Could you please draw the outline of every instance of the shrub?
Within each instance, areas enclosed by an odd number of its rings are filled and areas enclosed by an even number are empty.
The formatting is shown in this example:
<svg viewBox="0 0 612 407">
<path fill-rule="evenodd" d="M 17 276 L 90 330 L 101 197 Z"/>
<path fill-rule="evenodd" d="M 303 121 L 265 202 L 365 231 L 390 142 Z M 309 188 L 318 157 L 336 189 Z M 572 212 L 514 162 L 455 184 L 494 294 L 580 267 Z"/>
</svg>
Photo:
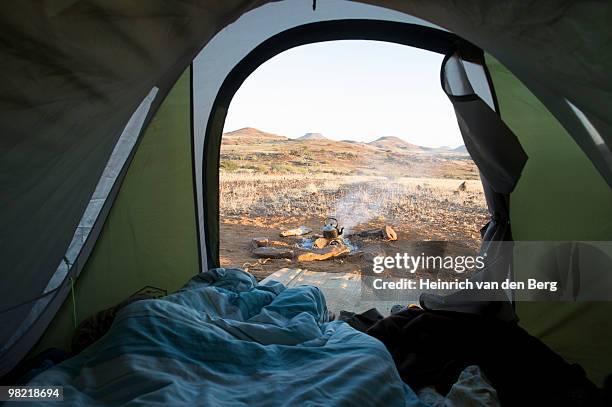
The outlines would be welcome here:
<svg viewBox="0 0 612 407">
<path fill-rule="evenodd" d="M 220 168 L 224 170 L 230 172 L 234 172 L 236 171 L 241 167 L 234 161 L 225 160 L 220 163 Z"/>
</svg>

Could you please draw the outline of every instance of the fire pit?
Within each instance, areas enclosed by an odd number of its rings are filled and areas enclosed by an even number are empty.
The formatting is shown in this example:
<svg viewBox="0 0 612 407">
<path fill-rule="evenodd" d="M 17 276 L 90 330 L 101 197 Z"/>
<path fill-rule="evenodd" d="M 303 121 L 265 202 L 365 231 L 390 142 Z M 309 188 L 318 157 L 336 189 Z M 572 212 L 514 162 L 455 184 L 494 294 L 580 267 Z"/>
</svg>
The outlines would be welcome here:
<svg viewBox="0 0 612 407">
<path fill-rule="evenodd" d="M 339 237 L 332 239 L 328 239 L 324 237 L 308 237 L 302 239 L 297 245 L 299 249 L 307 250 L 322 249 L 330 245 L 343 245 L 348 247 L 351 252 L 357 250 L 358 250 L 358 245 L 353 243 L 348 237 Z"/>
<path fill-rule="evenodd" d="M 306 225 L 280 232 L 280 236 L 285 239 L 281 241 L 270 240 L 266 238 L 253 238 L 252 243 L 252 252 L 254 256 L 262 258 L 278 258 L 293 259 L 299 262 L 319 261 L 343 257 L 356 253 L 360 253 L 360 241 L 372 239 L 396 240 L 397 236 L 392 227 L 386 226 L 380 229 L 367 230 L 345 236 L 344 229 L 339 226 L 337 219 L 328 216 L 324 222 L 320 234 L 313 234 L 308 237 L 298 237 L 312 233 Z"/>
</svg>

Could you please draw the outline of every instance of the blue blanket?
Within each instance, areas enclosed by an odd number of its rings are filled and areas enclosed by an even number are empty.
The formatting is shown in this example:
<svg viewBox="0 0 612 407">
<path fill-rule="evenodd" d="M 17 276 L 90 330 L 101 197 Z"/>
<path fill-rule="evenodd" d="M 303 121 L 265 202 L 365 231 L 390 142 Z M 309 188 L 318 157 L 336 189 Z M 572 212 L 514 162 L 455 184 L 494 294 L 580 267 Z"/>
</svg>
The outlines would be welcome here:
<svg viewBox="0 0 612 407">
<path fill-rule="evenodd" d="M 401 381 L 390 355 L 381 342 L 355 330 L 342 321 L 326 322 L 326 304 L 323 296 L 317 287 L 305 286 L 286 288 L 277 281 L 258 286 L 252 275 L 237 269 L 214 269 L 196 276 L 180 291 L 163 299 L 137 301 L 123 308 L 118 314 L 109 332 L 101 339 L 80 354 L 38 375 L 29 385 L 55 385 L 64 387 L 64 403 L 71 405 L 97 405 L 246 406 L 273 405 L 296 406 L 321 405 L 350 406 L 422 406 L 413 391 Z"/>
</svg>

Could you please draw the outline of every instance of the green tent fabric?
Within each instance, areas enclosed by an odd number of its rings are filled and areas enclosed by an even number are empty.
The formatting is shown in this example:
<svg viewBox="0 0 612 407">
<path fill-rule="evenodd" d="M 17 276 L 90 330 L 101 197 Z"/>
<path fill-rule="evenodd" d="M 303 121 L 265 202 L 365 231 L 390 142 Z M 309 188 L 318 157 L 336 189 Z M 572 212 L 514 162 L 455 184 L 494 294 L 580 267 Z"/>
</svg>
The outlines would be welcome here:
<svg viewBox="0 0 612 407">
<path fill-rule="evenodd" d="M 612 235 L 612 191 L 593 165 L 562 126 L 526 87 L 494 58 L 489 57 L 487 62 L 497 94 L 502 118 L 512 129 L 529 155 L 529 159 L 515 190 L 511 196 L 511 209 L 514 240 L 608 240 Z"/>
<path fill-rule="evenodd" d="M 511 195 L 511 211 L 514 240 L 561 241 L 581 240 L 586 241 L 609 240 L 612 235 L 612 191 L 588 159 L 559 123 L 524 85 L 494 58 L 488 57 L 487 62 L 496 90 L 502 117 L 517 135 L 530 158 L 515 191 Z M 581 364 L 587 371 L 594 382 L 601 384 L 612 369 L 612 356 L 610 340 L 612 336 L 611 303 L 597 302 L 564 303 L 558 302 L 517 302 L 517 314 L 521 325 L 569 360 Z M 517 278 L 532 275 L 528 272 L 532 259 L 517 253 L 515 259 Z"/>
<path fill-rule="evenodd" d="M 0 335 L 0 376 L 12 368 L 39 341 L 36 351 L 49 346 L 66 346 L 74 323 L 74 308 L 78 321 L 149 284 L 172 291 L 192 275 L 214 263 L 218 237 L 218 220 L 211 216 L 218 191 L 213 182 L 218 169 L 216 152 L 225 111 L 215 101 L 227 78 L 248 56 L 264 60 L 272 54 L 251 54 L 270 39 L 288 41 L 283 35 L 296 28 L 303 43 L 316 40 L 310 25 L 325 22 L 332 28 L 350 20 L 367 25 L 346 25 L 341 27 L 373 27 L 372 21 L 392 22 L 406 26 L 404 43 L 427 43 L 439 53 L 460 43 L 485 53 L 502 120 L 516 137 L 528 157 L 516 184 L 497 196 L 498 203 L 508 198 L 513 238 L 518 241 L 610 241 L 612 237 L 612 107 L 608 102 L 612 93 L 612 5 L 608 2 L 577 2 L 561 0 L 541 3 L 466 1 L 461 2 L 380 0 L 319 2 L 313 12 L 311 1 L 197 0 L 190 2 L 95 0 L 11 1 L 2 4 L 0 42 L 0 122 L 3 132 L 0 142 L 0 323 L 5 328 Z M 567 303 L 515 303 L 520 323 L 570 360 L 583 364 L 593 379 L 599 381 L 612 370 L 609 345 L 612 328 L 602 319 L 610 304 L 593 302 Z M 529 268 L 522 256 L 514 257 L 516 275 Z M 126 139 L 137 141 L 118 149 Z"/>
<path fill-rule="evenodd" d="M 190 70 L 186 70 L 166 97 L 144 134 L 95 247 L 79 279 L 75 283 L 75 303 L 71 296 L 63 305 L 33 353 L 53 346 L 70 351 L 70 341 L 74 327 L 84 319 L 101 310 L 117 304 L 147 285 L 173 292 L 199 271 L 191 162 Z M 74 321 L 73 307 L 78 320 Z"/>
</svg>

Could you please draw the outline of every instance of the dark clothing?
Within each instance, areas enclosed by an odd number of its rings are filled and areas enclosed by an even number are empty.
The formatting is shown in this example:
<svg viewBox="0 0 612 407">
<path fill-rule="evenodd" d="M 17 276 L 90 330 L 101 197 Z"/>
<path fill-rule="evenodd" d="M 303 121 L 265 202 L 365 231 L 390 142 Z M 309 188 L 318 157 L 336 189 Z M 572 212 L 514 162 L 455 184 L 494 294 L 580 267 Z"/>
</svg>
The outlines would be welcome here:
<svg viewBox="0 0 612 407">
<path fill-rule="evenodd" d="M 441 394 L 447 394 L 463 369 L 470 365 L 478 365 L 497 391 L 502 406 L 603 406 L 599 389 L 588 379 L 580 366 L 569 364 L 540 341 L 515 324 L 470 314 L 442 311 L 430 311 L 419 309 L 407 309 L 376 322 L 366 332 L 384 343 L 393 357 L 402 379 L 412 388 L 416 390 L 433 384 Z"/>
<path fill-rule="evenodd" d="M 383 320 L 384 317 L 376 308 L 372 308 L 360 314 L 348 311 L 341 311 L 338 319 L 346 322 L 354 328 L 362 332 L 365 332 L 377 322 Z"/>
</svg>

